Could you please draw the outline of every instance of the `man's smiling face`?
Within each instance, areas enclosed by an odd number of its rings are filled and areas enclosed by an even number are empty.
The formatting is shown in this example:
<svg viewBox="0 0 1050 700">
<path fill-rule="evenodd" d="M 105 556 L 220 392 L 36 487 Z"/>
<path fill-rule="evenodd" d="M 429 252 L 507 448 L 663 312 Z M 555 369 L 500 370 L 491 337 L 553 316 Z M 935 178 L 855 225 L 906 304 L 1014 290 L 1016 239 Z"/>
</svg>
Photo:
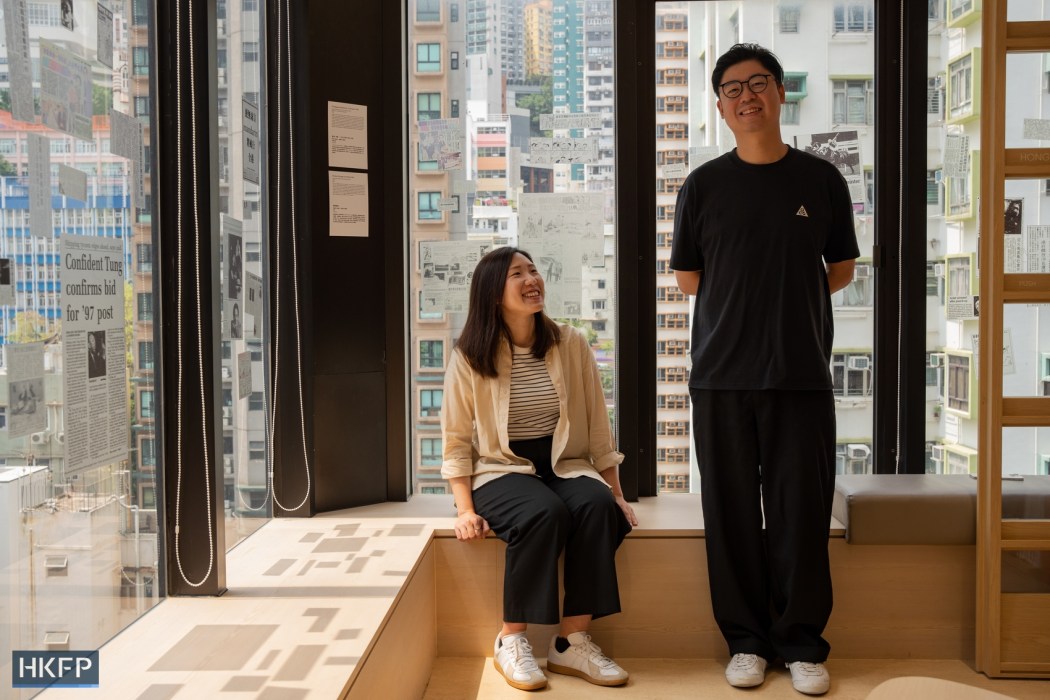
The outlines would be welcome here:
<svg viewBox="0 0 1050 700">
<path fill-rule="evenodd" d="M 770 129 L 779 130 L 781 104 L 786 100 L 783 85 L 778 85 L 773 77 L 766 77 L 767 84 L 765 89 L 757 93 L 749 86 L 748 81 L 757 76 L 769 76 L 769 71 L 755 58 L 732 65 L 726 70 L 721 79 L 722 84 L 732 81 L 741 81 L 742 91 L 736 97 L 728 98 L 719 87 L 717 107 L 734 134 L 761 132 Z"/>
</svg>

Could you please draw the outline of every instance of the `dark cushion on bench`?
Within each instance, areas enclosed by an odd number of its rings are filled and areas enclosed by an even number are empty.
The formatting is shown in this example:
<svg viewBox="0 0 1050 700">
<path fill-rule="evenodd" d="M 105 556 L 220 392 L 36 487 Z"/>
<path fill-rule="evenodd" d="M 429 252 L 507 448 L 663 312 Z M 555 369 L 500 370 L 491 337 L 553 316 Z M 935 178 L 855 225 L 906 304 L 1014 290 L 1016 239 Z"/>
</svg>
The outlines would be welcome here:
<svg viewBox="0 0 1050 700">
<path fill-rule="evenodd" d="M 833 516 L 845 525 L 847 542 L 857 544 L 974 544 L 976 539 L 976 513 L 977 481 L 967 475 L 841 475 L 837 477 L 833 506 Z M 1003 479 L 1003 518 L 1037 519 L 1050 517 L 1050 476 L 1027 475 L 1021 480 Z"/>
<path fill-rule="evenodd" d="M 847 541 L 853 544 L 944 544 L 959 545 L 974 544 L 976 537 L 976 481 L 967 475 L 883 475 L 841 475 L 837 477 L 833 506 L 833 516 L 845 525 Z"/>
</svg>

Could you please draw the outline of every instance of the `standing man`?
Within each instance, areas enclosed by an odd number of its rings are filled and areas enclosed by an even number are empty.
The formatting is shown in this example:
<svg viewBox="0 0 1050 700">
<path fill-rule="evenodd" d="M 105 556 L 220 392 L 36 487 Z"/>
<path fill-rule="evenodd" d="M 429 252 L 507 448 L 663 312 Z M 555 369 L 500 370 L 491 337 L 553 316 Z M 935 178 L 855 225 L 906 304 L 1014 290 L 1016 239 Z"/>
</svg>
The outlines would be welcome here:
<svg viewBox="0 0 1050 700">
<path fill-rule="evenodd" d="M 858 251 L 849 191 L 839 171 L 830 163 L 785 145 L 780 134 L 780 110 L 785 98 L 782 67 L 772 52 L 755 44 L 737 44 L 719 58 L 711 75 L 719 112 L 736 138 L 738 147 L 692 171 L 678 194 L 671 264 L 682 292 L 697 296 L 692 333 L 690 392 L 693 404 L 693 426 L 700 473 L 713 613 L 732 655 L 725 677 L 732 686 L 748 687 L 762 684 L 767 663 L 779 657 L 788 665 L 796 691 L 817 696 L 829 690 L 830 678 L 823 664 L 831 647 L 821 636 L 832 609 L 832 590 L 827 546 L 835 475 L 835 410 L 829 365 L 833 339 L 831 294 L 850 283 Z"/>
</svg>

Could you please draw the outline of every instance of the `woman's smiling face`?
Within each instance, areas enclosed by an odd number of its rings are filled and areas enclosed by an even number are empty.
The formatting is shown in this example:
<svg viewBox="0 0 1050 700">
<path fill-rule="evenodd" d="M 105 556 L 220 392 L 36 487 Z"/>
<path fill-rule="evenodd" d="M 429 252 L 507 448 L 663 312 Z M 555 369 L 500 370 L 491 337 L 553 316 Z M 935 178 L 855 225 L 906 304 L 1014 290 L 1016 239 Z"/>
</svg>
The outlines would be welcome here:
<svg viewBox="0 0 1050 700">
<path fill-rule="evenodd" d="M 507 274 L 501 307 L 504 315 L 525 315 L 530 316 L 544 309 L 544 281 L 534 263 L 521 253 L 516 253 L 512 259 Z"/>
</svg>

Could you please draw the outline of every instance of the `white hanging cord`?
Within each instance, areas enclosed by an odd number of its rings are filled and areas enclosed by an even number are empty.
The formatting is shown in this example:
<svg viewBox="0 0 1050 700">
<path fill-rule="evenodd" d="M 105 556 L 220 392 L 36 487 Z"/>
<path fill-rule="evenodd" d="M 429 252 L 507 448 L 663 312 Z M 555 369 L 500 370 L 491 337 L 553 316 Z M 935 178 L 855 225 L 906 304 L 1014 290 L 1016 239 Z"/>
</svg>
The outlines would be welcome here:
<svg viewBox="0 0 1050 700">
<path fill-rule="evenodd" d="M 293 119 L 292 114 L 290 7 L 286 2 L 284 14 L 285 51 L 282 55 L 282 2 L 277 0 L 277 136 L 275 248 L 275 317 L 273 363 L 273 386 L 271 403 L 267 478 L 269 491 L 275 504 L 288 513 L 302 508 L 308 501 L 311 491 L 311 482 L 308 453 L 305 438 L 306 433 L 304 411 L 298 289 L 295 214 Z M 301 501 L 295 507 L 287 507 L 280 502 L 273 487 L 273 448 L 278 390 L 280 326 L 280 283 L 281 219 L 280 208 L 282 193 L 281 184 L 283 143 L 282 134 L 283 117 L 282 56 L 286 59 L 288 75 L 288 106 L 290 181 L 292 232 L 291 248 L 293 257 L 293 305 L 295 313 L 296 351 L 298 378 L 298 391 L 301 435 L 306 476 L 306 491 Z"/>
<path fill-rule="evenodd" d="M 298 377 L 298 394 L 301 429 L 300 433 L 307 479 L 307 490 L 303 500 L 293 511 L 302 506 L 309 495 L 311 486 L 309 466 L 309 459 L 306 441 L 305 416 L 303 392 L 300 317 L 298 268 L 297 257 L 297 238 L 295 207 L 295 165 L 294 130 L 292 102 L 292 59 L 290 21 L 290 0 L 285 0 L 286 4 L 285 19 L 287 36 L 286 47 L 288 78 L 289 155 L 290 187 L 291 222 L 292 226 L 293 286 L 293 305 L 295 313 L 297 371 Z"/>
<path fill-rule="evenodd" d="M 177 187 L 177 321 L 176 328 L 177 350 L 177 396 L 176 431 L 177 465 L 174 544 L 176 564 L 182 579 L 190 587 L 201 587 L 211 575 L 215 560 L 212 514 L 211 482 L 209 472 L 205 392 L 203 372 L 202 319 L 200 285 L 200 237 L 198 199 L 196 120 L 191 118 L 191 143 L 193 211 L 193 222 L 195 237 L 195 266 L 198 358 L 201 372 L 200 381 L 204 467 L 206 494 L 205 518 L 207 525 L 209 552 L 208 570 L 198 582 L 189 580 L 182 565 L 180 547 L 181 488 L 182 480 L 182 399 L 183 361 L 182 354 L 183 266 L 182 131 L 182 80 L 176 79 Z M 191 114 L 196 115 L 193 15 L 194 0 L 188 0 L 189 30 L 189 48 Z M 176 0 L 176 76 L 182 76 L 181 27 L 181 0 Z"/>
<path fill-rule="evenodd" d="M 903 272 L 904 220 L 904 190 L 903 185 L 905 176 L 904 167 L 905 160 L 904 153 L 904 73 L 905 9 L 905 0 L 900 0 L 899 38 L 900 54 L 898 58 L 899 73 L 898 78 L 898 190 L 898 238 L 897 261 L 897 317 L 898 321 L 897 338 L 897 376 L 895 453 L 894 457 L 895 473 L 900 474 L 901 450 L 901 410 L 904 346 L 903 329 Z"/>
<path fill-rule="evenodd" d="M 281 78 L 282 74 L 281 53 L 282 40 L 281 21 L 282 12 L 280 0 L 275 3 L 276 8 L 277 74 L 277 128 L 276 151 L 276 183 L 274 232 L 275 236 L 275 280 L 279 281 L 281 268 L 281 208 L 282 138 L 282 101 Z M 270 404 L 269 447 L 267 451 L 267 497 L 274 494 L 273 485 L 274 438 L 276 415 L 276 408 L 279 390 L 280 304 L 280 283 L 275 283 L 274 288 L 275 298 L 274 302 L 275 324 L 273 336 L 274 347 L 271 356 L 273 364 L 273 385 Z"/>
</svg>

